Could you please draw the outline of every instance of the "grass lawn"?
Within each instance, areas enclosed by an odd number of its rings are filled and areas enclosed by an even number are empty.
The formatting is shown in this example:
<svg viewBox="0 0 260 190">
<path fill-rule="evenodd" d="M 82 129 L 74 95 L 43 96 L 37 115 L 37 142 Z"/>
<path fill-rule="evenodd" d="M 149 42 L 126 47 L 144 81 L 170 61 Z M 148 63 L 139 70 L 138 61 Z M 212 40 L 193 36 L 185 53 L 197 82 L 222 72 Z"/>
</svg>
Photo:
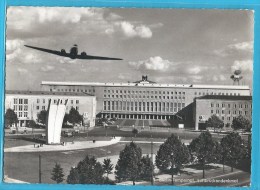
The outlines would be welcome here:
<svg viewBox="0 0 260 190">
<path fill-rule="evenodd" d="M 35 152 L 27 153 L 4 153 L 4 175 L 8 175 L 8 177 L 28 182 L 33 183 L 38 183 L 38 172 L 39 154 L 41 154 L 42 160 L 42 183 L 55 183 L 51 179 L 51 171 L 55 164 L 55 162 L 59 163 L 63 168 L 66 177 L 68 175 L 71 167 L 76 165 L 80 160 L 84 159 L 85 155 L 91 155 L 97 158 L 109 156 L 118 155 L 120 151 L 124 148 L 127 143 L 120 143 L 105 147 L 94 148 L 82 150 L 69 151 L 49 152 L 43 152 L 39 153 Z M 150 154 L 151 150 L 151 144 L 138 144 L 142 148 L 143 154 Z M 11 141 L 7 141 L 6 146 L 9 147 L 15 145 L 22 145 L 27 143 L 21 140 L 16 140 L 15 144 Z M 154 154 L 159 150 L 159 144 L 154 144 Z"/>
</svg>

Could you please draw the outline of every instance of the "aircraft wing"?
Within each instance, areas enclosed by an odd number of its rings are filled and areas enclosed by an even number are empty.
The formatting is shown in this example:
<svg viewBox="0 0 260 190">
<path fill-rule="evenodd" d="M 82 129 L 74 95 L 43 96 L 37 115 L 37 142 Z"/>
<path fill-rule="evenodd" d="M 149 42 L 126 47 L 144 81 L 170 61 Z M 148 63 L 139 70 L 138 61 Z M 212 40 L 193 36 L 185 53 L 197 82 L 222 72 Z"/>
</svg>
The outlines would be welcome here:
<svg viewBox="0 0 260 190">
<path fill-rule="evenodd" d="M 103 60 L 122 60 L 124 59 L 118 58 L 104 57 L 99 56 L 85 55 L 77 55 L 77 57 L 75 58 L 80 59 L 88 59 Z"/>
<path fill-rule="evenodd" d="M 69 54 L 64 52 L 65 53 L 61 53 L 60 51 L 53 50 L 42 48 L 32 46 L 26 45 L 23 46 L 34 49 L 45 52 L 52 54 L 58 55 L 61 56 L 69 57 Z"/>
</svg>

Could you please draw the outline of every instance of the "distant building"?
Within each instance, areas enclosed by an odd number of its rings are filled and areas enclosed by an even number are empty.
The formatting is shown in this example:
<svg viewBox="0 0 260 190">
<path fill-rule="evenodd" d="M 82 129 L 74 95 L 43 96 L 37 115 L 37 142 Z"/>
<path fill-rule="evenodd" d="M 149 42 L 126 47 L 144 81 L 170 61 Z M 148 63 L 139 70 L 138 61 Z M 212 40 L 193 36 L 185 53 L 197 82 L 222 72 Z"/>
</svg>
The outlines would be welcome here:
<svg viewBox="0 0 260 190">
<path fill-rule="evenodd" d="M 198 130 L 201 123 L 203 124 L 209 118 L 214 114 L 220 118 L 224 123 L 225 124 L 229 123 L 231 127 L 231 125 L 234 118 L 239 116 L 240 115 L 250 120 L 251 122 L 252 116 L 252 96 L 233 96 L 213 95 L 208 95 L 196 98 L 195 97 L 193 108 L 193 113 L 195 124 L 195 129 Z"/>
<path fill-rule="evenodd" d="M 97 117 L 116 117 L 122 119 L 156 119 L 173 120 L 181 112 L 191 106 L 195 98 L 207 95 L 238 96 L 250 96 L 250 89 L 248 86 L 216 85 L 204 85 L 182 84 L 161 84 L 148 80 L 148 76 L 142 76 L 142 80 L 134 82 L 120 83 L 111 83 L 113 82 L 106 83 L 84 82 L 62 82 L 42 81 L 42 89 L 51 92 L 62 92 L 77 93 L 82 92 L 89 93 L 96 96 L 97 100 Z"/>
<path fill-rule="evenodd" d="M 89 119 L 89 123 L 90 127 L 95 126 L 96 106 L 96 97 L 85 93 L 80 92 L 76 93 L 64 92 L 37 91 L 13 91 L 7 90 L 5 100 L 5 111 L 9 108 L 13 109 L 17 115 L 19 121 L 18 126 L 28 126 L 29 120 L 33 120 L 37 121 L 37 114 L 42 110 L 48 110 L 48 103 L 51 98 L 55 102 L 59 100 L 64 101 L 68 100 L 66 110 L 67 114 L 72 107 L 78 110 L 80 114 L 87 115 Z"/>
</svg>

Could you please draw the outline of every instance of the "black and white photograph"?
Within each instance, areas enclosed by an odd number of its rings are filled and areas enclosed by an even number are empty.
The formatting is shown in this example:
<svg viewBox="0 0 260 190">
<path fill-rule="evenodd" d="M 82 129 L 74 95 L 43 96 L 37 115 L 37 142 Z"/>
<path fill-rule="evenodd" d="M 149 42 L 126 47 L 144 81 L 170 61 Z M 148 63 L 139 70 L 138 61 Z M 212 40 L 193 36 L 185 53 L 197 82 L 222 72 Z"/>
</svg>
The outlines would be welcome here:
<svg viewBox="0 0 260 190">
<path fill-rule="evenodd" d="M 9 6 L 6 15 L 6 42 L 4 132 L 4 154 L 3 174 L 5 183 L 46 184 L 73 184 L 169 186 L 200 186 L 247 187 L 251 185 L 251 148 L 253 73 L 254 11 L 243 9 L 189 9 L 70 7 L 57 7 Z"/>
</svg>

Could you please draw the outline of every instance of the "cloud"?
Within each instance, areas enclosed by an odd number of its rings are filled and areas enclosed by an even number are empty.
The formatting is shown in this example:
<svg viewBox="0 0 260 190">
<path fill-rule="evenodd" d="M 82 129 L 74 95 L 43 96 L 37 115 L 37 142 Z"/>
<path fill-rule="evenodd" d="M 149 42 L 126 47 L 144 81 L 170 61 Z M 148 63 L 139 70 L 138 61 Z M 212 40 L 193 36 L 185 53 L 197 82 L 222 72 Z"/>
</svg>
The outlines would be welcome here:
<svg viewBox="0 0 260 190">
<path fill-rule="evenodd" d="M 228 48 L 233 49 L 248 51 L 251 51 L 249 52 L 253 51 L 253 41 L 248 41 L 250 42 L 243 42 L 229 45 Z"/>
<path fill-rule="evenodd" d="M 195 67 L 191 67 L 187 69 L 188 73 L 191 74 L 197 74 L 201 72 L 202 68 L 199 66 L 193 66 Z"/>
<path fill-rule="evenodd" d="M 18 35 L 29 39 L 36 37 L 66 36 L 70 34 L 80 35 L 93 34 L 109 35 L 121 33 L 124 37 L 131 38 L 135 37 L 144 38 L 152 38 L 152 31 L 150 27 L 141 22 L 124 20 L 122 16 L 114 13 L 107 9 L 101 8 L 88 8 L 46 7 L 10 7 L 7 11 L 7 27 L 9 38 L 16 38 Z M 152 27 L 158 27 L 162 24 L 158 23 L 156 24 L 151 24 Z M 50 30 L 46 30 L 46 28 L 51 28 Z"/>
<path fill-rule="evenodd" d="M 137 69 L 151 70 L 154 71 L 167 71 L 169 68 L 173 63 L 168 60 L 165 60 L 160 57 L 160 56 L 157 56 L 153 57 L 148 58 L 150 59 L 134 62 L 129 62 L 129 65 Z"/>
<path fill-rule="evenodd" d="M 17 71 L 21 74 L 27 74 L 28 72 L 28 70 L 24 68 L 17 68 Z"/>
<path fill-rule="evenodd" d="M 54 66 L 46 65 L 41 67 L 41 71 L 45 72 L 50 71 L 55 69 L 55 67 Z"/>
<path fill-rule="evenodd" d="M 14 39 L 12 40 L 7 40 L 6 43 L 6 51 L 13 51 L 21 47 L 24 43 L 24 41 L 19 39 Z"/>
<path fill-rule="evenodd" d="M 253 70 L 253 61 L 251 60 L 236 60 L 231 67 L 231 71 L 234 72 L 236 70 L 242 70 L 240 71 L 244 72 L 242 71 L 247 72 L 247 71 L 252 72 Z"/>
<path fill-rule="evenodd" d="M 213 74 L 212 79 L 214 82 L 223 81 L 227 80 L 227 78 L 223 75 L 214 75 Z"/>
<path fill-rule="evenodd" d="M 152 36 L 152 32 L 150 28 L 144 25 L 140 25 L 136 26 L 135 25 L 131 23 L 126 21 L 122 21 L 115 24 L 116 28 L 117 28 L 127 37 L 131 38 L 135 37 L 146 38 L 151 38 Z"/>
<path fill-rule="evenodd" d="M 163 26 L 163 23 L 157 23 L 149 25 L 150 28 L 159 28 Z"/>
<path fill-rule="evenodd" d="M 228 57 L 226 56 L 241 54 L 242 52 L 247 53 L 249 53 L 251 55 L 253 51 L 253 41 L 248 41 L 244 42 L 241 42 L 233 44 L 231 44 L 226 47 L 222 49 L 215 50 L 214 53 L 214 54 L 219 56 L 222 57 Z"/>
</svg>

